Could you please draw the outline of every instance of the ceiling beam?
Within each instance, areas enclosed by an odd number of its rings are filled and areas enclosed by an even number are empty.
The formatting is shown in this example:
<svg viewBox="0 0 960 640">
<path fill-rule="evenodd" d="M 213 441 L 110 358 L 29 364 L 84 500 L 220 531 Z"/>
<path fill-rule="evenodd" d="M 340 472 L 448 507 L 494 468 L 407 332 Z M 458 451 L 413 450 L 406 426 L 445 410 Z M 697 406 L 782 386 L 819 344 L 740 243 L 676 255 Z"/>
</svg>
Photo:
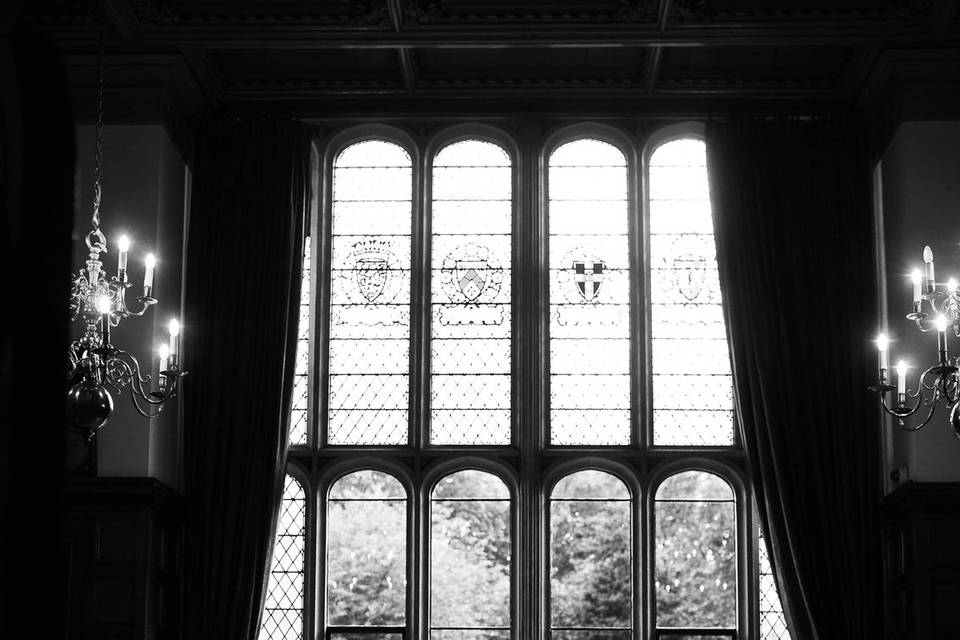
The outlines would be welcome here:
<svg viewBox="0 0 960 640">
<path fill-rule="evenodd" d="M 660 29 L 659 25 L 637 26 L 613 24 L 571 25 L 541 25 L 535 30 L 526 25 L 471 26 L 467 28 L 435 27 L 398 31 L 375 28 L 343 28 L 285 23 L 265 25 L 234 24 L 217 26 L 178 24 L 174 26 L 141 25 L 136 42 L 144 48 L 189 47 L 230 50 L 295 49 L 301 50 L 415 48 L 458 48 L 628 47 L 651 46 L 674 47 L 720 46 L 811 46 L 865 44 L 874 42 L 931 44 L 934 36 L 927 24 L 838 22 L 834 24 L 718 25 Z M 83 27 L 58 27 L 49 32 L 62 47 L 89 46 L 96 37 Z"/>
<path fill-rule="evenodd" d="M 415 66 L 413 59 L 413 52 L 408 48 L 400 48 L 398 51 L 399 60 L 403 83 L 408 95 L 414 95 L 416 88 Z M 394 32 L 400 34 L 403 30 L 403 10 L 400 0 L 387 0 L 388 11 Z"/>
</svg>

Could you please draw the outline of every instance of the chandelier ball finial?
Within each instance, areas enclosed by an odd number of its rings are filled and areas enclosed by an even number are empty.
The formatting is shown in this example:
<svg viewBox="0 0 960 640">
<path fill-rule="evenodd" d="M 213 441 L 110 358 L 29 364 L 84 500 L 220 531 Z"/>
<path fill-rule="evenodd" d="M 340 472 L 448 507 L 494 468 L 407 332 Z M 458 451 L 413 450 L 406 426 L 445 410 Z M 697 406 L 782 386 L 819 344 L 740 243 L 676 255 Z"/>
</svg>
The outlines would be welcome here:
<svg viewBox="0 0 960 640">
<path fill-rule="evenodd" d="M 76 430 L 92 436 L 101 427 L 106 423 L 113 410 L 113 400 L 111 395 L 104 387 L 89 379 L 85 379 L 73 385 L 69 390 L 67 396 L 67 410 L 73 425 Z"/>
</svg>

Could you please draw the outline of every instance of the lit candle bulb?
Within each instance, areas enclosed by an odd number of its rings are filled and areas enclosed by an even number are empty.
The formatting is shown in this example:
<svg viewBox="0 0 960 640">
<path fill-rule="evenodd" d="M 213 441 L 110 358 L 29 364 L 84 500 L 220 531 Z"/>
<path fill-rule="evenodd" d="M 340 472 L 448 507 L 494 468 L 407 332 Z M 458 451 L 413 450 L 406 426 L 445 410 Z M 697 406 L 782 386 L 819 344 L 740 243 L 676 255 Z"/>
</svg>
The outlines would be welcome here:
<svg viewBox="0 0 960 640">
<path fill-rule="evenodd" d="M 164 371 L 168 369 L 168 360 L 170 353 L 169 345 L 163 342 L 158 348 L 159 361 L 160 371 Z"/>
<path fill-rule="evenodd" d="M 948 292 L 952 293 L 957 291 L 960 286 L 955 278 L 949 278 L 947 285 Z"/>
<path fill-rule="evenodd" d="M 933 255 L 931 248 L 929 246 L 925 246 L 923 251 L 924 269 L 924 276 L 926 291 L 928 293 L 932 293 L 935 289 L 935 277 Z"/>
<path fill-rule="evenodd" d="M 897 388 L 898 396 L 903 396 L 906 392 L 906 375 L 908 367 L 904 361 L 899 361 L 896 366 L 897 382 Z"/>
<path fill-rule="evenodd" d="M 883 380 L 886 376 L 886 370 L 888 367 L 888 350 L 887 352 L 889 341 L 886 334 L 880 334 L 875 340 L 879 356 L 879 378 Z"/>
<path fill-rule="evenodd" d="M 921 304 L 922 299 L 921 290 L 921 282 L 922 278 L 920 270 L 914 270 L 911 274 L 911 278 L 913 285 L 913 298 L 914 306 L 917 307 Z M 915 308 L 915 311 L 919 311 L 919 308 Z"/>
<path fill-rule="evenodd" d="M 110 317 L 111 305 L 109 297 L 106 295 L 100 295 L 97 299 L 97 309 L 101 316 L 102 345 L 105 346 L 110 344 Z"/>
<path fill-rule="evenodd" d="M 938 333 L 938 347 L 940 364 L 945 365 L 948 360 L 946 331 L 947 327 L 947 318 L 943 315 L 938 315 L 935 321 L 936 328 Z"/>
<path fill-rule="evenodd" d="M 156 260 L 154 254 L 150 253 L 145 258 L 145 270 L 143 290 L 144 290 L 143 297 L 152 297 L 153 284 Z"/>
<path fill-rule="evenodd" d="M 128 252 L 130 245 L 130 240 L 125 234 L 119 237 L 118 246 L 118 275 L 121 281 L 124 281 L 124 277 L 127 267 Z"/>
<path fill-rule="evenodd" d="M 168 357 L 169 359 L 169 346 L 164 343 L 158 347 L 159 361 L 159 370 L 160 374 L 159 379 L 160 390 L 161 392 L 166 390 L 166 377 L 162 372 L 169 370 Z"/>
<path fill-rule="evenodd" d="M 180 329 L 180 324 L 177 319 L 171 319 L 168 326 L 169 336 L 169 351 L 170 361 L 174 367 L 177 363 L 179 337 Z"/>
</svg>

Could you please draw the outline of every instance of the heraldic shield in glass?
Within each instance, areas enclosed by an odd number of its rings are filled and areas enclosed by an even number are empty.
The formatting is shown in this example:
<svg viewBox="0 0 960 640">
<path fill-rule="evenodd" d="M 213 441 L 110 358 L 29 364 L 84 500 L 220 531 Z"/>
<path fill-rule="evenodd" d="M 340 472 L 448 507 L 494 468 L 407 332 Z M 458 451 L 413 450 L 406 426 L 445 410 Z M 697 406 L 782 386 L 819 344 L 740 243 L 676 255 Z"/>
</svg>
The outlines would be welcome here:
<svg viewBox="0 0 960 640">
<path fill-rule="evenodd" d="M 654 444 L 680 446 L 725 446 L 734 444 L 732 383 L 716 260 L 712 215 L 708 191 L 705 148 L 702 140 L 683 138 L 665 143 L 653 152 L 649 165 L 649 235 L 650 257 Z"/>
<path fill-rule="evenodd" d="M 332 258 L 330 291 L 328 444 L 344 445 L 400 445 L 408 442 L 409 354 L 410 350 L 410 267 L 412 203 L 412 168 L 409 154 L 401 147 L 388 141 L 372 140 L 350 145 L 337 156 L 333 170 Z"/>
<path fill-rule="evenodd" d="M 551 443 L 561 445 L 625 445 L 630 443 L 630 349 L 628 209 L 626 159 L 616 147 L 598 140 L 582 139 L 564 144 L 551 154 L 549 166 L 550 361 Z"/>
<path fill-rule="evenodd" d="M 512 183 L 510 156 L 498 145 L 481 140 L 465 140 L 443 147 L 434 158 L 432 174 L 431 367 L 431 443 L 449 445 L 508 445 L 511 439 L 511 271 Z"/>
</svg>

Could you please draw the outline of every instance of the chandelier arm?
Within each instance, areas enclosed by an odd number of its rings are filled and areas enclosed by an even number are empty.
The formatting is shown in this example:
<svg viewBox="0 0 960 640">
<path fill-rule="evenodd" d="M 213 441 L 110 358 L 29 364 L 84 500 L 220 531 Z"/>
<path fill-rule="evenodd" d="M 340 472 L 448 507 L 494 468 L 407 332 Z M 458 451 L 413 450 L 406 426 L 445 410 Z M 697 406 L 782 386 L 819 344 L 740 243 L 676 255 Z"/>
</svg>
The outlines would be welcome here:
<svg viewBox="0 0 960 640">
<path fill-rule="evenodd" d="M 138 413 L 145 418 L 152 419 L 158 416 L 163 411 L 163 401 L 151 401 L 148 397 L 142 396 L 138 393 L 131 393 L 132 403 Z M 146 402 L 146 410 L 141 406 L 139 398 Z M 156 407 L 152 412 L 151 407 Z"/>
<path fill-rule="evenodd" d="M 902 430 L 910 432 L 914 432 L 918 431 L 928 424 L 934 415 L 937 404 L 932 403 L 925 419 L 920 423 L 909 427 L 904 421 L 903 417 L 899 418 L 899 425 Z"/>
<path fill-rule="evenodd" d="M 885 398 L 887 394 L 881 394 L 880 403 L 884 411 L 890 415 L 901 420 L 912 415 L 918 411 L 923 403 L 922 399 L 918 399 L 916 403 L 911 407 L 904 406 L 904 409 L 892 408 L 888 407 Z"/>
<path fill-rule="evenodd" d="M 917 393 L 910 397 L 916 397 L 920 394 L 921 387 L 929 391 L 935 391 L 940 379 L 939 374 L 937 374 L 932 385 L 928 385 L 926 382 L 926 377 L 932 373 L 938 366 L 934 366 L 927 369 L 920 375 Z"/>
<path fill-rule="evenodd" d="M 152 306 L 157 303 L 157 300 L 151 297 L 145 297 L 141 296 L 136 298 L 137 301 L 141 303 L 142 307 L 137 311 L 131 311 L 128 307 L 124 306 L 124 310 L 123 317 L 138 317 L 143 316 L 146 311 Z"/>
</svg>

